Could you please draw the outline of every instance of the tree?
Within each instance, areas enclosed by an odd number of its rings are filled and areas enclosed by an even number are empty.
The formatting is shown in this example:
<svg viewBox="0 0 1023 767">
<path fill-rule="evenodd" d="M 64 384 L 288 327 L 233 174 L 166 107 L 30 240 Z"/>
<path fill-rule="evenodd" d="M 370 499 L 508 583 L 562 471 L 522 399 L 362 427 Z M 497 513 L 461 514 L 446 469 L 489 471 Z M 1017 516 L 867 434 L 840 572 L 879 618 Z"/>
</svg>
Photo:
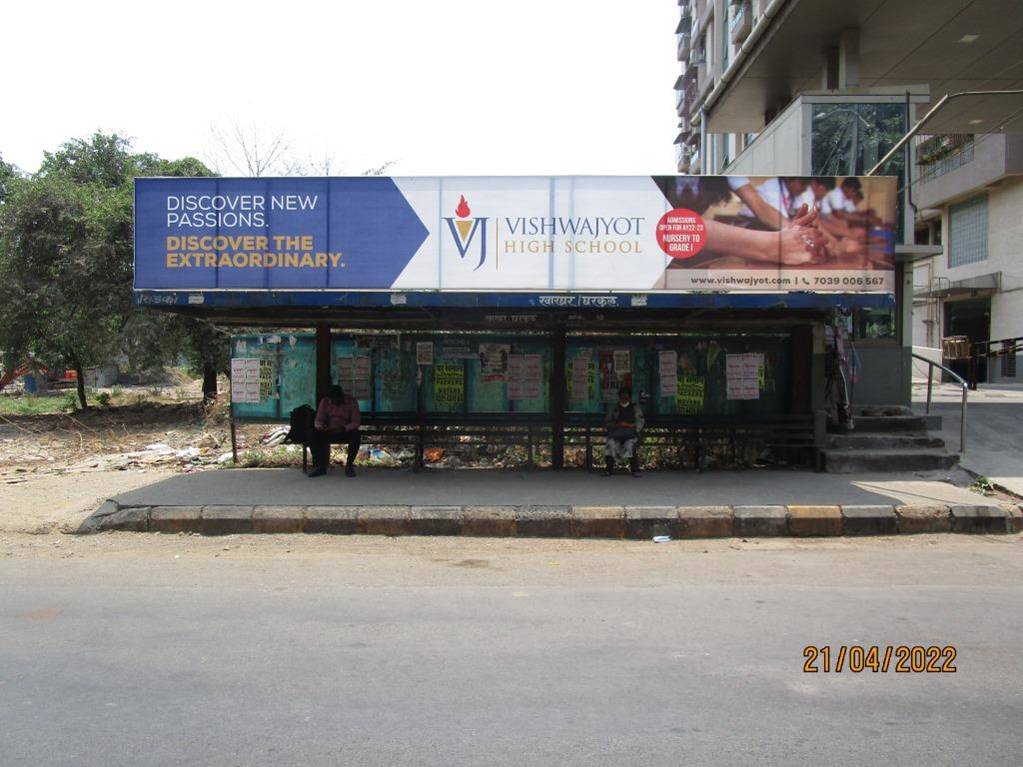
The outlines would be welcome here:
<svg viewBox="0 0 1023 767">
<path fill-rule="evenodd" d="M 271 175 L 302 175 L 303 167 L 292 155 L 288 139 L 283 131 L 269 132 L 258 124 L 245 125 L 235 119 L 228 127 L 211 126 L 208 161 L 218 175 L 235 175 L 257 177 Z"/>
<path fill-rule="evenodd" d="M 126 138 L 98 133 L 88 139 L 69 140 L 55 152 L 45 154 L 39 172 L 26 178 L 3 176 L 6 197 L 0 208 L 0 301 L 4 314 L 0 326 L 0 344 L 6 365 L 16 365 L 28 358 L 53 369 L 74 368 L 78 377 L 78 396 L 83 409 L 88 407 L 84 383 L 84 369 L 113 360 L 120 351 L 127 354 L 131 363 L 148 366 L 163 363 L 181 352 L 181 329 L 169 316 L 140 311 L 132 303 L 133 250 L 133 178 L 138 175 L 212 175 L 210 170 L 191 157 L 169 163 L 150 153 L 134 154 Z"/>
<path fill-rule="evenodd" d="M 9 192 L 12 184 L 20 175 L 18 170 L 14 165 L 7 163 L 3 160 L 2 155 L 0 155 L 0 203 L 1 205 Z"/>
<path fill-rule="evenodd" d="M 0 211 L 0 302 L 5 315 L 0 326 L 0 342 L 6 367 L 16 366 L 29 357 L 45 367 L 75 370 L 78 377 L 78 396 L 83 408 L 88 407 L 84 385 L 85 368 L 105 361 L 131 308 L 130 285 L 131 276 L 130 225 L 125 232 L 124 217 L 130 222 L 131 198 L 118 190 L 108 190 L 94 184 L 78 185 L 58 174 L 16 180 Z"/>
</svg>

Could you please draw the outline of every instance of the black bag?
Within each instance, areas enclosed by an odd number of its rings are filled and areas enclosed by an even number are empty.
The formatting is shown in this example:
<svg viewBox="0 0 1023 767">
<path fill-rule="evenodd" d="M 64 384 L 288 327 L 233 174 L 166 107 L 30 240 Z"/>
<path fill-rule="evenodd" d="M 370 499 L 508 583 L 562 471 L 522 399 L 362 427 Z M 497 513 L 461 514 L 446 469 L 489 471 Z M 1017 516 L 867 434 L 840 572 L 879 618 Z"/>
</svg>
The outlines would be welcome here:
<svg viewBox="0 0 1023 767">
<path fill-rule="evenodd" d="M 284 441 L 285 443 L 300 444 L 307 444 L 313 435 L 316 412 L 310 405 L 302 405 L 290 411 L 289 422 L 289 431 Z"/>
</svg>

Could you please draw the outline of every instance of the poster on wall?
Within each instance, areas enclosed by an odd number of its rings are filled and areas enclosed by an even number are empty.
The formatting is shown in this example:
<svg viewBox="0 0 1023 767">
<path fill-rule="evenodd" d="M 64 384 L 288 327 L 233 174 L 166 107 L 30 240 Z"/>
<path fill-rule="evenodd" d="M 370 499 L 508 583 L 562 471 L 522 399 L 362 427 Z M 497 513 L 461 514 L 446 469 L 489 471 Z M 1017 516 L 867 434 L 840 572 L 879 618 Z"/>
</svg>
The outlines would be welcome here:
<svg viewBox="0 0 1023 767">
<path fill-rule="evenodd" d="M 754 400 L 759 399 L 761 384 L 763 377 L 764 354 L 760 353 L 746 353 L 742 354 L 726 354 L 726 395 L 728 400 Z"/>
<path fill-rule="evenodd" d="M 538 354 L 516 354 L 508 356 L 508 400 L 530 400 L 542 398 L 542 383 L 543 371 L 542 356 Z"/>
<path fill-rule="evenodd" d="M 572 358 L 570 366 L 570 400 L 574 402 L 585 402 L 591 399 L 591 386 L 593 367 L 589 352 L 579 354 Z"/>
<path fill-rule="evenodd" d="M 702 415 L 704 411 L 705 393 L 705 377 L 684 375 L 677 378 L 676 410 L 681 415 Z"/>
<path fill-rule="evenodd" d="M 275 397 L 275 389 L 273 375 L 273 361 L 269 359 L 259 359 L 259 399 L 266 399 Z"/>
<path fill-rule="evenodd" d="M 678 356 L 676 350 L 661 350 L 658 354 L 658 367 L 660 387 L 660 392 L 662 397 L 674 398 L 678 395 Z"/>
<path fill-rule="evenodd" d="M 422 366 L 429 366 L 434 364 L 434 345 L 432 341 L 416 342 L 416 357 L 417 365 Z"/>
<path fill-rule="evenodd" d="M 371 396 L 371 358 L 367 356 L 355 356 L 351 357 L 338 357 L 337 366 L 340 384 L 346 393 L 359 400 L 368 400 Z"/>
<path fill-rule="evenodd" d="M 480 374 L 483 381 L 490 383 L 503 382 L 507 380 L 507 374 L 509 358 L 511 348 L 509 344 L 487 343 L 479 345 Z"/>
<path fill-rule="evenodd" d="M 632 386 L 631 357 L 631 350 L 613 349 L 601 349 L 598 353 L 598 364 L 601 399 L 606 402 L 611 402 L 617 400 L 620 386 Z"/>
<path fill-rule="evenodd" d="M 260 358 L 232 358 L 231 363 L 231 391 L 232 401 L 236 403 L 256 404 L 260 402 L 261 362 Z"/>
<path fill-rule="evenodd" d="M 461 405 L 464 400 L 464 367 L 459 364 L 436 364 L 434 368 L 434 400 L 437 405 Z"/>
<path fill-rule="evenodd" d="M 135 183 L 135 233 L 134 288 L 137 292 L 182 291 L 182 295 L 244 289 L 248 304 L 288 301 L 290 291 L 375 291 L 359 300 L 378 305 L 444 305 L 453 293 L 471 291 L 476 305 L 514 300 L 522 305 L 559 308 L 632 306 L 632 295 L 649 293 L 667 295 L 686 291 L 741 292 L 894 293 L 897 180 L 891 177 L 661 176 L 555 176 L 547 177 L 138 178 Z M 168 299 L 152 294 L 138 302 L 161 306 Z"/>
</svg>

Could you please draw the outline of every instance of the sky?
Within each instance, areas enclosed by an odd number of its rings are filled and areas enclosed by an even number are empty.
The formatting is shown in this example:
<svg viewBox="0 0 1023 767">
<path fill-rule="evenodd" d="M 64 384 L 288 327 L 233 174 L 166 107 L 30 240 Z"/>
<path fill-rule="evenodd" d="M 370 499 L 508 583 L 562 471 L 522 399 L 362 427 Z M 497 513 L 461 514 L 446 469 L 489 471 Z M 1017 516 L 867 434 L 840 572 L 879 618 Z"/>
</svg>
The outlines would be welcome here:
<svg viewBox="0 0 1023 767">
<path fill-rule="evenodd" d="M 263 143 L 281 134 L 294 161 L 322 167 L 327 157 L 333 174 L 356 174 L 391 161 L 390 175 L 587 174 L 674 173 L 676 46 L 677 3 L 672 0 L 392 0 L 276 1 L 177 0 L 172 3 L 46 0 L 4 4 L 4 44 L 0 48 L 4 119 L 0 121 L 0 156 L 27 171 L 37 170 L 43 151 L 99 130 L 131 137 L 136 151 L 151 151 L 169 159 L 190 155 L 226 164 L 212 133 L 229 134 L 237 126 Z"/>
</svg>

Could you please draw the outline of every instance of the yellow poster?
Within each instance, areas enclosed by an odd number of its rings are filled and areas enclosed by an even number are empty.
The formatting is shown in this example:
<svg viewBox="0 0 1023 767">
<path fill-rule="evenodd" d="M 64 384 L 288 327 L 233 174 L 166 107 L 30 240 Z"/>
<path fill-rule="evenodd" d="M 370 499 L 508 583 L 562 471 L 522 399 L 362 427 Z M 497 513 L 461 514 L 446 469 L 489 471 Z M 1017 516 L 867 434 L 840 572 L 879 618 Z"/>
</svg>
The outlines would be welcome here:
<svg viewBox="0 0 1023 767">
<path fill-rule="evenodd" d="M 436 364 L 434 368 L 434 400 L 437 405 L 454 405 L 461 404 L 464 399 L 464 370 L 461 364 Z"/>
<path fill-rule="evenodd" d="M 701 415 L 704 411 L 705 380 L 703 376 L 678 376 L 678 389 L 676 397 L 676 405 L 678 413 L 684 415 Z"/>
</svg>

